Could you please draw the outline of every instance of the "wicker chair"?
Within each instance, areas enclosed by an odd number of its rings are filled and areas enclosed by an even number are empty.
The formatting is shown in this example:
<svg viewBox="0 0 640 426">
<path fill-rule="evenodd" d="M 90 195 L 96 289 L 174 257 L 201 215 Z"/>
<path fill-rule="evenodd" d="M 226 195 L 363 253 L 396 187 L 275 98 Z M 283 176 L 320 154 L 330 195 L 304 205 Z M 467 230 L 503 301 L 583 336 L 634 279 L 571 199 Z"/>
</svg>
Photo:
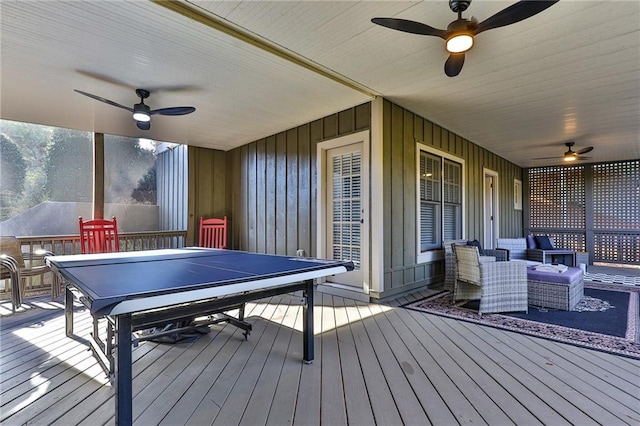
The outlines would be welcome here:
<svg viewBox="0 0 640 426">
<path fill-rule="evenodd" d="M 42 249 L 37 250 L 33 253 L 22 253 L 21 244 L 15 237 L 4 236 L 0 238 L 0 279 L 10 279 L 11 285 L 11 290 L 12 312 L 13 312 L 22 305 L 23 301 L 25 286 L 25 280 L 27 277 L 42 276 L 50 271 L 49 267 L 43 263 L 43 265 L 27 267 L 25 263 L 25 259 L 33 262 L 35 260 L 44 262 L 44 256 L 49 256 L 54 254 Z M 60 294 L 60 283 L 56 275 L 57 274 L 53 274 L 51 286 L 52 299 L 56 297 Z"/>
<path fill-rule="evenodd" d="M 479 314 L 501 312 L 528 311 L 527 292 L 527 271 L 525 262 L 481 262 L 480 256 L 477 247 L 471 246 L 453 246 L 457 268 L 457 274 L 454 291 L 454 300 L 480 300 Z"/>
<path fill-rule="evenodd" d="M 453 292 L 456 278 L 456 261 L 452 246 L 454 245 L 459 246 L 464 246 L 468 245 L 468 240 L 447 240 L 443 243 L 445 254 L 445 275 L 444 288 Z M 507 261 L 507 252 L 504 250 L 498 250 L 487 249 L 479 251 L 481 257 L 481 261 Z"/>
<path fill-rule="evenodd" d="M 526 239 L 524 238 L 499 238 L 497 241 L 497 248 L 507 252 L 507 260 L 521 260 L 526 261 L 528 266 L 538 265 L 543 262 L 531 259 L 531 249 L 528 249 Z"/>
</svg>

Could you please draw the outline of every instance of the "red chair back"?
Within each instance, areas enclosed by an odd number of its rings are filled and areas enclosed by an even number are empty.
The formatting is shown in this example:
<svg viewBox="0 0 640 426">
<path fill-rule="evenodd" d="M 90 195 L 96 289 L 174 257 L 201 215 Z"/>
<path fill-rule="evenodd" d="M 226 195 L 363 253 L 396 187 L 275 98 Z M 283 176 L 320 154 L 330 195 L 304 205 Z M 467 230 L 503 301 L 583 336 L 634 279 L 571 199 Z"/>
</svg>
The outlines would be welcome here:
<svg viewBox="0 0 640 426">
<path fill-rule="evenodd" d="M 207 219 L 200 217 L 199 240 L 199 246 L 202 247 L 226 249 L 227 245 L 227 215 L 222 219 L 215 218 Z"/>
<path fill-rule="evenodd" d="M 83 221 L 82 217 L 79 217 L 79 227 L 80 233 L 81 253 L 85 254 L 118 252 L 120 251 L 116 219 L 114 215 L 111 220 L 101 219 L 96 219 Z"/>
</svg>

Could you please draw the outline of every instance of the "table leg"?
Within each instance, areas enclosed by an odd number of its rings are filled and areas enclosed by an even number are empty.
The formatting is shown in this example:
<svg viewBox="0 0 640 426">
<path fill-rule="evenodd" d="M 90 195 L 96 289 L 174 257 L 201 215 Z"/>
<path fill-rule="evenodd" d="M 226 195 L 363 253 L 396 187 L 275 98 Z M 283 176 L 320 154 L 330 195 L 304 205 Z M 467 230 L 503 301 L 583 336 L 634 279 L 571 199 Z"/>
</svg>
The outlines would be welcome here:
<svg viewBox="0 0 640 426">
<path fill-rule="evenodd" d="M 66 336 L 70 337 L 73 333 L 73 294 L 69 287 L 70 286 L 65 286 L 65 328 Z"/>
<path fill-rule="evenodd" d="M 132 341 L 132 323 L 131 314 L 124 314 L 116 316 L 117 340 L 117 357 L 115 398 L 116 410 L 116 425 L 132 425 L 132 407 L 133 403 L 132 386 L 132 351 L 131 347 Z"/>
<path fill-rule="evenodd" d="M 314 291 L 313 280 L 308 280 L 306 283 L 306 289 L 304 292 L 305 302 L 303 306 L 303 359 L 305 363 L 309 364 L 313 362 L 314 356 L 314 296 L 313 289 Z"/>
</svg>

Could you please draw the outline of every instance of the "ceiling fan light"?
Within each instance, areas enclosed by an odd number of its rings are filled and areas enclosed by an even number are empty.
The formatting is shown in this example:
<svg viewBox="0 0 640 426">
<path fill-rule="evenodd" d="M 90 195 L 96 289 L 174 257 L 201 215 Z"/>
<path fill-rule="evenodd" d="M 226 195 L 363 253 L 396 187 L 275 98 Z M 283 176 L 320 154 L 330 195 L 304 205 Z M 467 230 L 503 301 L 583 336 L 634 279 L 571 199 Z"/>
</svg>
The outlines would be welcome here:
<svg viewBox="0 0 640 426">
<path fill-rule="evenodd" d="M 134 120 L 144 122 L 149 122 L 151 119 L 150 114 L 150 110 L 148 106 L 142 103 L 138 104 L 134 104 L 133 118 Z"/>
<path fill-rule="evenodd" d="M 446 42 L 446 46 L 447 50 L 451 53 L 460 53 L 465 52 L 470 49 L 473 45 L 474 40 L 471 34 L 467 32 L 460 32 L 452 35 Z"/>
<path fill-rule="evenodd" d="M 567 162 L 574 161 L 577 159 L 577 155 L 573 152 L 568 152 L 564 154 L 563 160 Z"/>
</svg>

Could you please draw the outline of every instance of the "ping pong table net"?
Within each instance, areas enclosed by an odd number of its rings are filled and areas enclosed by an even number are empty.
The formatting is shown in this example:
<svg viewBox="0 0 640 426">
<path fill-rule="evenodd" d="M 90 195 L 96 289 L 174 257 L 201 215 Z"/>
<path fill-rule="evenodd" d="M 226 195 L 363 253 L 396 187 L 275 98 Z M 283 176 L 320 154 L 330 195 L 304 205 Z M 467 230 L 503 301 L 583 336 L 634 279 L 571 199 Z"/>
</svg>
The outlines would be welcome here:
<svg viewBox="0 0 640 426">
<path fill-rule="evenodd" d="M 119 252 L 120 250 L 116 219 L 114 215 L 111 220 L 101 219 L 96 219 L 84 221 L 82 217 L 79 217 L 79 224 L 81 252 L 83 254 L 102 253 Z"/>
<path fill-rule="evenodd" d="M 227 215 L 222 219 L 215 218 L 205 219 L 200 216 L 199 241 L 198 245 L 201 247 L 227 249 Z"/>
</svg>

